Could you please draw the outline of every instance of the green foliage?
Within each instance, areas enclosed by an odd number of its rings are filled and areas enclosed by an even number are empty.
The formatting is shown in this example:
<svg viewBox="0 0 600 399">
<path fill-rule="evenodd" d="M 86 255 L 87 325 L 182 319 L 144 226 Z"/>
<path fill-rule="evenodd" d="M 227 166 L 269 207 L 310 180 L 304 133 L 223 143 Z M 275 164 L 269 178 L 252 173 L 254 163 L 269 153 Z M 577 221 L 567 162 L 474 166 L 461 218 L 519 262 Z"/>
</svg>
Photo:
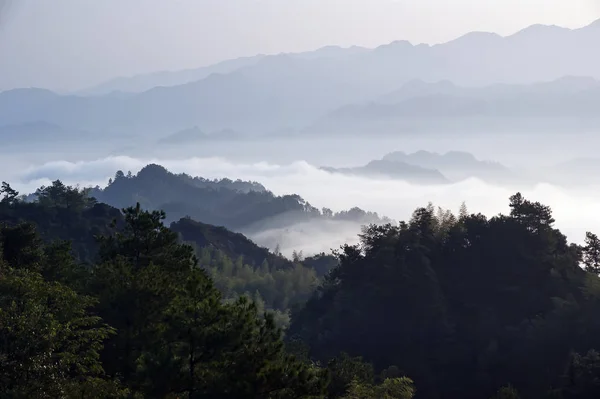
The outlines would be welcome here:
<svg viewBox="0 0 600 399">
<path fill-rule="evenodd" d="M 343 353 L 328 362 L 327 368 L 330 373 L 330 382 L 328 388 L 328 398 L 336 398 L 340 397 L 351 388 L 353 384 L 359 386 L 372 384 L 374 380 L 374 370 L 372 364 L 364 363 L 360 357 L 352 358 L 347 353 Z"/>
<path fill-rule="evenodd" d="M 416 391 L 414 387 L 413 381 L 405 377 L 384 380 L 382 384 L 374 386 L 369 384 L 364 384 L 354 381 L 350 384 L 347 394 L 343 396 L 343 399 L 412 399 L 414 396 Z"/>
<path fill-rule="evenodd" d="M 400 378 L 393 378 L 384 380 L 382 384 L 378 386 L 376 390 L 378 397 L 386 399 L 409 399 L 413 398 L 416 392 L 413 381 L 405 376 Z"/>
<path fill-rule="evenodd" d="M 105 379 L 99 353 L 105 340 L 116 332 L 104 323 L 100 318 L 91 313 L 90 309 L 96 302 L 92 297 L 79 295 L 69 287 L 56 281 L 45 280 L 39 272 L 45 270 L 44 248 L 38 250 L 36 256 L 30 256 L 39 242 L 35 236 L 31 236 L 28 227 L 1 230 L 3 257 L 0 262 L 0 389 L 4 398 L 63 398 L 80 397 L 86 387 L 95 386 L 95 390 L 89 393 L 88 397 L 118 397 L 123 393 L 114 382 Z M 12 245 L 18 245 L 26 255 L 19 257 Z M 10 264 L 16 259 L 15 268 Z M 18 233 L 23 233 L 22 237 L 17 237 Z"/>
<path fill-rule="evenodd" d="M 293 267 L 293 262 L 281 256 L 271 253 L 268 249 L 259 247 L 253 242 L 241 234 L 232 232 L 223 227 L 213 226 L 185 218 L 171 224 L 170 229 L 179 234 L 182 241 L 188 242 L 199 249 L 206 249 L 217 250 L 226 256 L 232 259 L 236 259 L 243 254 L 243 262 L 255 268 L 260 267 L 266 262 L 273 270 L 286 269 Z"/>
<path fill-rule="evenodd" d="M 121 216 L 97 238 L 97 263 L 83 265 L 72 256 L 72 247 L 60 237 L 80 228 L 82 217 L 96 215 L 108 224 L 110 212 L 96 213 L 98 205 L 75 206 L 71 201 L 68 206 L 59 194 L 66 191 L 58 182 L 49 189 L 40 189 L 40 202 L 3 204 L 0 215 L 9 224 L 0 231 L 0 386 L 4 397 L 59 398 L 168 397 L 305 398 L 322 397 L 327 384 L 327 371 L 287 353 L 273 316 L 261 313 L 246 297 L 225 301 L 206 270 L 199 267 L 192 247 L 180 243 L 178 234 L 163 225 L 164 213 L 143 211 L 140 206 L 124 209 Z M 44 237 L 58 239 L 47 244 L 39 237 L 33 224 L 19 224 L 14 221 L 34 215 L 35 223 L 61 235 Z M 70 218 L 71 224 L 60 229 L 47 223 L 57 212 Z M 285 271 L 293 275 L 296 266 Z M 244 270 L 241 260 L 235 265 Z"/>
<path fill-rule="evenodd" d="M 142 211 L 139 206 L 123 209 L 125 225 L 121 231 L 116 231 L 111 235 L 99 237 L 100 247 L 99 257 L 100 262 L 92 271 L 92 291 L 99 299 L 98 312 L 107 322 L 118 330 L 119 334 L 107 342 L 103 357 L 107 372 L 115 377 L 130 381 L 135 380 L 138 359 L 149 346 L 157 341 L 156 332 L 156 325 L 161 322 L 165 311 L 176 294 L 177 287 L 183 284 L 195 264 L 192 248 L 178 243 L 176 234 L 163 226 L 164 213 Z"/>
<path fill-rule="evenodd" d="M 177 234 L 162 225 L 164 213 L 143 211 L 139 204 L 133 208 L 124 209 L 125 227 L 110 236 L 100 237 L 100 263 L 93 271 L 92 285 L 100 300 L 98 307 L 99 314 L 109 323 L 118 329 L 119 334 L 109 340 L 103 353 L 104 363 L 109 374 L 126 382 L 132 390 L 144 392 L 148 396 L 164 397 L 182 392 L 191 397 L 203 397 L 207 395 L 227 394 L 233 397 L 261 397 L 270 398 L 319 395 L 325 385 L 324 373 L 295 360 L 285 353 L 280 331 L 270 316 L 259 317 L 256 307 L 244 298 L 234 302 L 224 303 L 219 292 L 206 272 L 199 268 L 191 246 L 178 243 Z"/>
<path fill-rule="evenodd" d="M 107 225 L 114 219 L 120 222 L 122 216 L 118 210 L 104 204 L 97 204 L 94 199 L 89 197 L 89 190 L 82 190 L 75 187 L 65 186 L 61 181 L 55 181 L 51 186 L 38 189 L 36 194 L 30 196 L 31 202 L 20 199 L 7 201 L 0 201 L 0 223 L 8 225 L 17 226 L 25 221 L 34 225 L 36 230 L 45 242 L 60 240 L 69 241 L 73 252 L 80 261 L 93 262 L 98 248 L 94 236 L 107 233 Z"/>
<path fill-rule="evenodd" d="M 600 291 L 596 277 L 586 273 L 580 267 L 582 248 L 568 244 L 565 237 L 553 227 L 554 220 L 550 208 L 517 195 L 510 198 L 511 215 L 501 215 L 488 219 L 481 215 L 467 215 L 464 208 L 458 218 L 445 211 L 429 207 L 416 210 L 411 220 L 398 226 L 371 226 L 365 229 L 359 245 L 343 247 L 339 254 L 340 265 L 334 269 L 302 310 L 294 312 L 288 335 L 301 337 L 311 349 L 311 355 L 323 362 L 341 352 L 360 354 L 379 371 L 395 364 L 403 374 L 414 378 L 422 398 L 449 397 L 475 398 L 488 397 L 503 383 L 510 382 L 526 397 L 541 397 L 553 386 L 559 386 L 568 354 L 574 348 L 598 347 L 600 324 L 596 323 Z"/>
<path fill-rule="evenodd" d="M 38 201 L 41 205 L 49 207 L 62 208 L 69 210 L 81 211 L 92 206 L 97 202 L 94 198 L 89 196 L 90 189 L 79 189 L 78 187 L 66 186 L 59 180 L 52 181 L 52 185 L 47 187 L 43 186 L 35 192 L 36 201 Z"/>
<path fill-rule="evenodd" d="M 245 295 L 259 303 L 263 310 L 275 311 L 282 327 L 286 327 L 289 321 L 288 310 L 293 305 L 302 303 L 308 299 L 318 285 L 319 281 L 314 270 L 307 268 L 300 264 L 295 264 L 287 269 L 273 269 L 266 261 L 258 268 L 243 263 L 243 259 L 239 258 L 235 262 L 220 252 L 205 248 L 200 251 L 199 258 L 199 265 L 207 270 L 214 282 L 216 287 L 221 291 L 226 299 L 235 299 Z"/>
<path fill-rule="evenodd" d="M 598 273 L 600 246 L 597 236 L 588 232 L 584 246 L 573 245 L 556 229 L 550 208 L 517 194 L 510 198 L 510 214 L 490 218 L 468 213 L 463 205 L 458 216 L 430 205 L 416 210 L 409 222 L 364 228 L 359 245 L 345 245 L 335 256 L 324 254 L 306 258 L 299 252 L 289 261 L 228 230 L 184 219 L 166 228 L 164 211 L 144 211 L 145 203 L 121 211 L 95 202 L 87 191 L 57 183 L 37 191 L 37 200 L 27 202 L 5 183 L 0 192 L 0 390 L 2 397 L 179 398 L 414 398 L 416 381 L 419 398 L 519 398 L 540 398 L 585 399 L 599 397 L 600 356 L 589 348 L 600 348 L 600 279 Z M 180 176 L 185 185 L 236 187 L 250 195 L 230 202 L 249 201 L 247 210 L 267 206 L 238 182 L 211 182 Z M 116 175 L 114 185 L 141 184 L 146 191 L 157 174 L 151 169 L 140 176 Z M 171 176 L 150 194 L 153 199 L 172 183 Z M 310 214 L 310 206 L 294 196 L 281 201 L 300 204 Z M 284 344 L 282 330 L 292 319 Z M 125 189 L 123 201 L 132 198 Z"/>
<path fill-rule="evenodd" d="M 313 265 L 321 261 L 320 269 L 330 267 L 332 262 L 338 262 L 335 258 L 325 255 L 303 259 L 301 263 L 299 258 L 294 262 L 259 247 L 241 234 L 233 233 L 221 227 L 211 226 L 188 219 L 183 219 L 170 225 L 171 229 L 178 233 L 183 242 L 188 242 L 195 248 L 200 266 L 206 270 L 226 300 L 235 300 L 244 295 L 255 301 L 260 312 L 266 310 L 273 312 L 278 326 L 286 328 L 289 323 L 289 309 L 306 301 L 321 281 Z"/>
<path fill-rule="evenodd" d="M 596 275 L 600 274 L 600 240 L 597 235 L 596 235 L 587 231 L 585 239 L 585 245 L 583 248 L 583 262 L 585 266 L 585 270 Z"/>
<path fill-rule="evenodd" d="M 52 398 L 67 397 L 66 393 L 75 391 L 80 383 L 90 383 L 104 374 L 99 359 L 102 342 L 115 331 L 101 324 L 99 318 L 87 314 L 87 309 L 94 303 L 90 298 L 80 297 L 71 290 L 57 283 L 47 283 L 38 275 L 28 272 L 9 272 L 0 283 L 0 308 L 1 365 L 0 369 L 2 392 L 12 397 L 47 397 Z"/>
</svg>

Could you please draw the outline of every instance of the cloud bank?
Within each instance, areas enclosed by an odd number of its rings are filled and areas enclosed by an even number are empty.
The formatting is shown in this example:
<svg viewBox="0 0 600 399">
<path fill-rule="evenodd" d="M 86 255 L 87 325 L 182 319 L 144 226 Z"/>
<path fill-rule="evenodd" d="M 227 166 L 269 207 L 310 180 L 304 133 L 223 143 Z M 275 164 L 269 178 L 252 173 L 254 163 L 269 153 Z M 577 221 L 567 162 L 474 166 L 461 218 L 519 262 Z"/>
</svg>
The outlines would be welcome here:
<svg viewBox="0 0 600 399">
<path fill-rule="evenodd" d="M 5 168 L 5 179 L 22 192 L 28 192 L 57 178 L 68 184 L 78 184 L 82 186 L 97 185 L 104 186 L 117 170 L 136 172 L 149 163 L 161 164 L 170 171 L 208 178 L 227 178 L 258 181 L 277 195 L 297 193 L 317 208 L 327 207 L 335 211 L 345 210 L 357 206 L 365 210 L 377 212 L 396 220 L 407 220 L 416 208 L 431 202 L 437 206 L 457 212 L 462 202 L 466 203 L 469 212 L 480 213 L 490 216 L 508 212 L 508 199 L 517 189 L 495 186 L 476 179 L 469 179 L 455 184 L 420 186 L 400 181 L 336 175 L 325 172 L 306 162 L 296 162 L 288 164 L 258 163 L 235 163 L 222 158 L 193 158 L 181 160 L 157 159 L 139 159 L 124 156 L 105 158 L 87 162 L 48 162 L 11 174 L 9 169 Z M 582 242 L 586 231 L 600 232 L 600 190 L 593 186 L 576 189 L 567 189 L 546 184 L 539 184 L 531 188 L 520 190 L 526 198 L 541 202 L 552 207 L 559 228 L 574 242 Z M 290 253 L 294 249 L 310 253 L 327 251 L 355 238 L 361 226 L 344 223 L 323 225 L 297 225 L 289 229 L 264 231 L 251 237 L 260 244 L 272 247 L 273 242 L 279 243 L 284 253 Z"/>
</svg>

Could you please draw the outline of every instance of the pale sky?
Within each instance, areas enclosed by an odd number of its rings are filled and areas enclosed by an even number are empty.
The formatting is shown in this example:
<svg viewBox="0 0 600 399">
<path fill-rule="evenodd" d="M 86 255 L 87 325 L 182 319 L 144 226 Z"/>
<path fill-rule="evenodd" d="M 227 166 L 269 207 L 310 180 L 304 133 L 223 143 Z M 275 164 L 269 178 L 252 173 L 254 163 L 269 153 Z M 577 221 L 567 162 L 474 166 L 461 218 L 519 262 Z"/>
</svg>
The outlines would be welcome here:
<svg viewBox="0 0 600 399">
<path fill-rule="evenodd" d="M 173 70 L 198 67 L 226 59 L 262 53 L 294 52 L 311 50 L 327 45 L 375 47 L 396 40 L 408 40 L 414 43 L 438 43 L 448 41 L 471 31 L 487 31 L 507 35 L 533 24 L 552 24 L 572 28 L 582 27 L 600 18 L 600 0 L 0 0 L 0 90 L 18 87 L 41 87 L 59 90 L 74 90 L 94 85 L 110 78 L 164 70 Z"/>
</svg>

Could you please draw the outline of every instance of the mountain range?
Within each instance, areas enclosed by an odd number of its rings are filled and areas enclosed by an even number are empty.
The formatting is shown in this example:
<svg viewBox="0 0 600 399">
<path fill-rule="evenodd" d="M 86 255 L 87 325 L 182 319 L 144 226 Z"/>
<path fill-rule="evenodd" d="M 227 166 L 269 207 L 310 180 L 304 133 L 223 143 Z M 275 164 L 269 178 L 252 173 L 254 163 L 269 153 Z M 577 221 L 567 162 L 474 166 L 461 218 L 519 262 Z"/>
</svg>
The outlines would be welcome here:
<svg viewBox="0 0 600 399">
<path fill-rule="evenodd" d="M 414 45 L 407 41 L 400 40 L 371 49 L 355 46 L 344 48 L 337 46 L 327 46 L 314 51 L 273 55 L 260 55 L 229 60 L 204 67 L 179 71 L 162 71 L 154 73 L 114 79 L 83 91 L 78 94 L 105 94 L 116 91 L 135 93 L 145 91 L 157 86 L 174 86 L 204 79 L 212 74 L 227 74 L 242 70 L 250 70 L 256 66 L 262 68 L 277 64 L 280 57 L 303 64 L 307 61 L 317 61 L 314 65 L 310 62 L 306 66 L 315 67 L 327 60 L 345 63 L 350 56 L 353 65 L 347 65 L 346 69 L 355 68 L 373 72 L 377 70 L 398 77 L 406 76 L 419 77 L 428 81 L 451 80 L 462 85 L 485 85 L 495 83 L 529 83 L 542 80 L 552 80 L 565 75 L 591 76 L 600 77 L 597 66 L 600 59 L 594 50 L 600 31 L 600 20 L 587 26 L 579 29 L 569 29 L 556 26 L 534 25 L 506 37 L 486 32 L 472 32 L 446 43 L 434 45 L 420 44 Z M 362 77 L 372 79 L 377 77 L 372 73 Z"/>
<path fill-rule="evenodd" d="M 363 166 L 346 168 L 321 167 L 322 170 L 332 173 L 337 173 L 341 174 L 368 177 L 379 177 L 397 179 L 416 184 L 443 184 L 451 182 L 443 175 L 438 170 L 425 168 L 400 161 L 393 161 L 382 159 L 384 160 L 374 160 Z"/>
<path fill-rule="evenodd" d="M 150 164 L 141 169 L 136 175 L 125 175 L 122 171 L 118 171 L 105 188 L 97 187 L 91 189 L 90 195 L 103 202 L 121 209 L 131 203 L 140 203 L 145 209 L 164 210 L 169 215 L 167 221 L 171 222 L 186 217 L 237 231 L 250 232 L 277 227 L 288 227 L 301 221 L 331 220 L 336 221 L 351 221 L 357 224 L 379 223 L 388 219 L 381 218 L 375 213 L 368 212 L 355 208 L 335 214 L 329 210 L 319 210 L 296 194 L 281 196 L 277 196 L 258 183 L 231 179 L 212 180 L 181 174 L 175 174 L 156 164 Z"/>
<path fill-rule="evenodd" d="M 473 154 L 462 151 L 451 151 L 439 153 L 421 150 L 411 153 L 396 151 L 386 154 L 380 159 L 370 161 L 366 165 L 340 168 L 324 166 L 319 169 L 331 173 L 358 176 L 367 178 L 400 180 L 417 185 L 451 184 L 474 178 L 489 183 L 504 186 L 517 187 L 529 187 L 541 183 L 547 183 L 562 187 L 581 187 L 595 184 L 594 176 L 600 174 L 600 158 L 595 157 L 581 158 L 575 158 L 542 167 L 524 166 L 513 168 L 497 162 L 478 159 Z"/>
<path fill-rule="evenodd" d="M 508 37 L 486 33 L 474 32 L 447 43 L 432 46 L 399 41 L 373 49 L 328 47 L 311 53 L 264 56 L 229 61 L 199 70 L 168 73 L 115 81 L 93 92 L 98 94 L 61 95 L 42 89 L 18 89 L 0 93 L 0 126 L 25 124 L 42 121 L 68 129 L 84 129 L 97 133 L 131 131 L 167 133 L 198 126 L 205 131 L 218 131 L 226 128 L 256 134 L 279 132 L 285 129 L 301 130 L 318 120 L 342 118 L 348 112 L 360 119 L 415 116 L 417 121 L 404 123 L 406 129 L 420 125 L 418 118 L 452 117 L 511 118 L 503 123 L 510 127 L 517 117 L 546 118 L 557 115 L 569 118 L 592 120 L 581 124 L 595 124 L 595 106 L 600 100 L 600 89 L 594 79 L 600 79 L 600 53 L 595 50 L 600 40 L 600 21 L 580 29 L 535 25 Z M 566 76 L 582 76 L 590 79 L 560 79 Z M 345 129 L 345 125 L 337 121 L 331 126 Z M 363 130 L 377 128 L 372 124 L 366 124 Z M 434 83 L 414 84 L 415 79 Z M 119 94 L 115 90 L 134 91 Z M 458 128 L 467 124 L 461 119 Z M 350 108 L 341 108 L 350 104 L 358 104 Z"/>
<path fill-rule="evenodd" d="M 481 87 L 470 87 L 458 86 L 448 81 L 429 83 L 419 80 L 410 81 L 400 88 L 370 101 L 343 106 L 319 119 L 305 131 L 336 133 L 369 132 L 472 131 L 476 132 L 521 130 L 566 131 L 591 129 L 600 127 L 600 120 L 597 105 L 600 101 L 600 82 L 593 78 L 566 76 L 555 80 L 525 85 L 510 84 L 498 84 Z"/>
<path fill-rule="evenodd" d="M 129 77 L 119 77 L 80 91 L 76 94 L 85 95 L 97 95 L 121 93 L 123 95 L 142 92 L 160 86 L 166 87 L 180 85 L 204 79 L 212 74 L 227 74 L 243 68 L 255 65 L 263 59 L 271 56 L 260 54 L 255 56 L 226 60 L 215 64 L 197 68 L 177 71 L 161 71 L 153 73 L 137 75 Z M 325 58 L 365 53 L 371 50 L 363 47 L 355 46 L 347 48 L 335 46 L 326 46 L 314 51 L 285 54 L 298 59 L 306 59 Z"/>
<path fill-rule="evenodd" d="M 488 182 L 499 183 L 517 183 L 523 178 L 502 164 L 495 162 L 480 160 L 470 153 L 461 151 L 450 151 L 443 154 L 421 150 L 413 153 L 407 153 L 400 151 L 388 153 L 380 159 L 371 161 L 363 166 L 344 168 L 321 167 L 322 170 L 333 173 L 362 176 L 372 178 L 382 178 L 401 180 L 418 185 L 439 184 L 448 184 L 475 177 Z"/>
</svg>

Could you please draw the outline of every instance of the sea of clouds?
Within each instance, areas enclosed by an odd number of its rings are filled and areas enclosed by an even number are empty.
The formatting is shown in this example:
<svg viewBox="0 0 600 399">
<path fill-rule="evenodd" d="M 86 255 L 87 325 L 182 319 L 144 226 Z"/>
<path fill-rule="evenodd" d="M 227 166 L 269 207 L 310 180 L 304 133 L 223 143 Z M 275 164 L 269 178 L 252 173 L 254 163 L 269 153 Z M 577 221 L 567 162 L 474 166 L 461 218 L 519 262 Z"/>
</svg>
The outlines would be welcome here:
<svg viewBox="0 0 600 399">
<path fill-rule="evenodd" d="M 304 161 L 282 164 L 262 162 L 252 163 L 233 162 L 224 158 L 142 159 L 124 156 L 77 162 L 58 161 L 33 164 L 24 168 L 3 168 L 2 178 L 22 193 L 33 192 L 37 187 L 48 184 L 55 179 L 61 179 L 65 184 L 85 186 L 105 186 L 117 170 L 137 172 L 149 163 L 157 163 L 176 173 L 184 172 L 190 175 L 208 178 L 226 178 L 258 181 L 277 195 L 297 193 L 317 208 L 327 207 L 335 211 L 346 210 L 355 206 L 387 216 L 398 221 L 408 219 L 416 208 L 430 203 L 457 212 L 462 202 L 466 203 L 469 212 L 480 213 L 490 216 L 508 212 L 508 198 L 518 190 L 503 186 L 496 186 L 477 179 L 468 179 L 454 184 L 425 186 L 406 183 L 402 181 L 348 176 L 327 173 Z M 526 198 L 544 203 L 553 209 L 557 225 L 572 241 L 582 242 L 586 231 L 600 232 L 600 186 L 591 186 L 568 189 L 543 183 L 521 191 Z M 303 223 L 284 229 L 276 229 L 254 232 L 251 236 L 257 243 L 273 248 L 275 243 L 279 244 L 283 253 L 289 255 L 292 250 L 302 250 L 307 254 L 329 250 L 347 242 L 356 242 L 360 226 L 352 223 L 341 222 L 337 223 Z"/>
</svg>

